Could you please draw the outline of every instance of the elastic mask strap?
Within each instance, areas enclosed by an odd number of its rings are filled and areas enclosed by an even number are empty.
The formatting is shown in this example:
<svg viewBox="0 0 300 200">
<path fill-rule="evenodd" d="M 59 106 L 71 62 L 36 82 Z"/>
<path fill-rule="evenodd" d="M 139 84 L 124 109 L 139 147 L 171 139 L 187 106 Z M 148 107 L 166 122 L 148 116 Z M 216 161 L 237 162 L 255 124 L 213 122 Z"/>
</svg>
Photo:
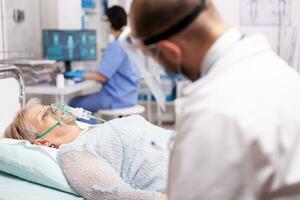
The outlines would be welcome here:
<svg viewBox="0 0 300 200">
<path fill-rule="evenodd" d="M 55 124 L 42 134 L 37 137 L 37 139 L 40 139 L 46 136 L 47 135 L 58 126 L 63 123 L 59 120 L 55 123 Z"/>
<path fill-rule="evenodd" d="M 180 21 L 170 28 L 163 32 L 143 40 L 143 43 L 147 46 L 157 43 L 159 41 L 164 40 L 180 32 L 189 26 L 198 16 L 205 8 L 206 6 L 206 1 L 202 1 L 202 3 L 195 8 L 190 14 L 185 17 Z"/>
</svg>

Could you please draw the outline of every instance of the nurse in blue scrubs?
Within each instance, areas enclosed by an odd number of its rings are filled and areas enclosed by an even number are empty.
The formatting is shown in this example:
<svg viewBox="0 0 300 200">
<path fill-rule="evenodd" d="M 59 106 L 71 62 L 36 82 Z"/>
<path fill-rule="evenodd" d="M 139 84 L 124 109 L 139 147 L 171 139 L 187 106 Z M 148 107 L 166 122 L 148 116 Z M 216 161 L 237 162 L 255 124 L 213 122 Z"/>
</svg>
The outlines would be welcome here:
<svg viewBox="0 0 300 200">
<path fill-rule="evenodd" d="M 113 35 L 115 36 L 116 40 L 109 45 L 104 53 L 101 63 L 96 72 L 83 74 L 83 78 L 86 80 L 96 80 L 103 84 L 101 91 L 97 93 L 85 96 L 78 97 L 71 100 L 70 106 L 75 107 L 81 107 L 90 111 L 95 112 L 101 109 L 113 109 L 124 108 L 136 105 L 138 99 L 139 75 L 136 68 L 130 61 L 127 55 L 120 45 L 118 38 L 124 28 L 127 24 L 127 15 L 124 9 L 118 6 L 113 6 L 107 10 L 107 18 L 106 20 L 110 28 Z"/>
</svg>

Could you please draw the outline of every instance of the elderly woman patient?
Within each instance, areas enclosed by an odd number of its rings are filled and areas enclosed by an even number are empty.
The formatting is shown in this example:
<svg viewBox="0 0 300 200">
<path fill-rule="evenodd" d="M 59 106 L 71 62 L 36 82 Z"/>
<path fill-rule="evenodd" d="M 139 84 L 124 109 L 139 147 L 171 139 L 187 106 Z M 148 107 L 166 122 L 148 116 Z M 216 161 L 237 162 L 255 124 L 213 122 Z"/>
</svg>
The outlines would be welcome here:
<svg viewBox="0 0 300 200">
<path fill-rule="evenodd" d="M 124 129 L 118 129 L 109 123 L 94 126 L 86 129 L 82 129 L 75 123 L 75 119 L 71 116 L 65 114 L 51 106 L 41 106 L 37 100 L 31 100 L 25 107 L 20 110 L 14 120 L 7 129 L 5 133 L 6 137 L 14 139 L 27 140 L 33 144 L 59 148 L 58 161 L 64 173 L 72 187 L 86 199 L 108 200 L 139 200 L 166 199 L 164 194 L 166 183 L 169 154 L 168 150 L 159 150 L 151 146 L 151 140 L 168 141 L 170 134 L 161 135 L 159 138 L 139 133 L 127 131 L 125 126 Z"/>
</svg>

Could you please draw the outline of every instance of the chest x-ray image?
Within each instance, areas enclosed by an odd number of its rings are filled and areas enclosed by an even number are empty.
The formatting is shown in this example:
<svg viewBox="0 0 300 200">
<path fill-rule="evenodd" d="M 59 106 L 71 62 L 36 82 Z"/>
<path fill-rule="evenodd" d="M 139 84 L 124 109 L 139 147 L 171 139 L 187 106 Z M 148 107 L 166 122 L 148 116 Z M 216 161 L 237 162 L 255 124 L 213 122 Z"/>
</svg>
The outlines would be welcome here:
<svg viewBox="0 0 300 200">
<path fill-rule="evenodd" d="M 290 8 L 291 10 L 291 0 L 241 0 L 240 3 L 240 8 L 241 6 L 240 12 L 241 24 L 244 25 L 279 25 L 281 22 L 281 17 L 290 18 L 289 13 Z"/>
<path fill-rule="evenodd" d="M 294 0 L 292 9 L 288 12 L 290 12 L 290 19 L 285 19 L 287 18 L 283 17 L 280 25 L 280 38 L 279 43 L 280 49 L 279 53 L 282 58 L 286 61 L 287 61 L 290 66 L 299 72 L 300 72 L 300 56 L 299 58 L 300 52 L 300 23 L 299 19 L 300 15 L 299 11 L 300 1 L 296 0 Z"/>
</svg>

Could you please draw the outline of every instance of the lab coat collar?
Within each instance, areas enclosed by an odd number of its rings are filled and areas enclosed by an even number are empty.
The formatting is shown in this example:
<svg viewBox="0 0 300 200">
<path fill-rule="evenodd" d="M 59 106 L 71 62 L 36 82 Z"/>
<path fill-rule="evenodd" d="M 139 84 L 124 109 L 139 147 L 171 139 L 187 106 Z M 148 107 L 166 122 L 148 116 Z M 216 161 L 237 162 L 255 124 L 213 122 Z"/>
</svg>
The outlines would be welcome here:
<svg viewBox="0 0 300 200">
<path fill-rule="evenodd" d="M 217 41 L 218 44 L 214 45 L 209 51 L 205 60 L 204 66 L 207 71 L 204 74 L 202 78 L 190 85 L 185 88 L 183 92 L 183 96 L 187 96 L 191 94 L 198 88 L 209 81 L 218 74 L 224 71 L 228 70 L 232 67 L 236 66 L 236 63 L 246 58 L 263 52 L 272 50 L 270 45 L 265 36 L 261 34 L 255 34 L 257 35 L 248 36 L 235 42 L 231 48 L 227 49 L 222 46 L 222 42 L 227 48 L 230 42 L 225 42 L 226 39 L 222 39 Z M 231 40 L 231 44 L 232 44 L 234 36 L 232 34 Z M 225 36 L 225 37 L 229 38 L 229 36 Z M 215 51 L 215 55 L 213 55 Z"/>
<path fill-rule="evenodd" d="M 208 51 L 205 56 L 202 64 L 201 69 L 202 76 L 204 76 L 208 73 L 210 69 L 218 59 L 219 59 L 224 55 L 243 37 L 241 33 L 235 28 L 231 28 L 220 37 L 212 46 Z"/>
</svg>

